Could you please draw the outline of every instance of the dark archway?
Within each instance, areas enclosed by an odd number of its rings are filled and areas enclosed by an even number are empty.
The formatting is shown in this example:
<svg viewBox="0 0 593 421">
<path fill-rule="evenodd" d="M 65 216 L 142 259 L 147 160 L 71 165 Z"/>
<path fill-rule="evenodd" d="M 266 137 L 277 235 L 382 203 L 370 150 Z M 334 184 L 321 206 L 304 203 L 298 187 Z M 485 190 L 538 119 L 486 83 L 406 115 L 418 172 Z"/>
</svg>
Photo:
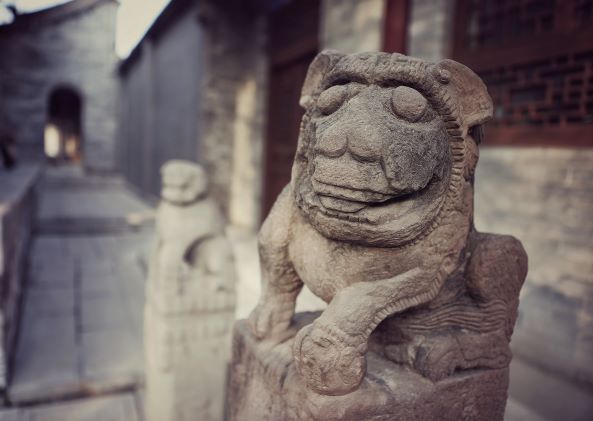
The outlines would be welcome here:
<svg viewBox="0 0 593 421">
<path fill-rule="evenodd" d="M 48 99 L 48 111 L 44 139 L 45 156 L 57 162 L 80 162 L 82 151 L 81 116 L 82 112 L 82 101 L 80 96 L 74 89 L 67 87 L 58 87 L 51 92 Z"/>
</svg>

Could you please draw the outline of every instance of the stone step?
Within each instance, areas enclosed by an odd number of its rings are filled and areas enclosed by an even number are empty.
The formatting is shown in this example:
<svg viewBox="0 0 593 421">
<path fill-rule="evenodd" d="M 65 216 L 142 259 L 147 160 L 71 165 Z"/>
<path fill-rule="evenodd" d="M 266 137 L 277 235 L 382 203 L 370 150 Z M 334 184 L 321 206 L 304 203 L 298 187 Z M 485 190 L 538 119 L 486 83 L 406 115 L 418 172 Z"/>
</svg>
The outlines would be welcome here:
<svg viewBox="0 0 593 421">
<path fill-rule="evenodd" d="M 136 402 L 135 396 L 131 393 L 126 394 L 98 397 L 72 401 L 57 403 L 46 404 L 33 407 L 16 408 L 0 411 L 0 421 L 30 421 L 34 420 L 45 421 L 104 421 L 108 420 L 113 421 L 140 421 L 139 412 Z"/>
<path fill-rule="evenodd" d="M 507 402 L 505 414 L 505 421 L 553 421 L 548 419 L 544 418 L 534 411 L 521 403 L 510 397 Z"/>
<path fill-rule="evenodd" d="M 90 218 L 78 217 L 75 218 L 67 217 L 43 218 L 37 221 L 34 226 L 34 233 L 38 235 L 83 235 L 106 234 L 129 233 L 139 232 L 154 227 L 154 220 L 150 217 L 146 217 L 142 214 L 132 214 L 128 217 L 124 218 L 104 218 L 94 217 Z"/>
<path fill-rule="evenodd" d="M 511 364 L 509 395 L 510 395 L 511 408 L 507 408 L 507 415 L 517 414 L 523 411 L 533 417 L 540 416 L 532 420 L 553 421 L 559 420 L 566 421 L 593 421 L 593 389 L 584 385 L 580 385 L 540 369 L 519 358 L 515 357 Z"/>
</svg>

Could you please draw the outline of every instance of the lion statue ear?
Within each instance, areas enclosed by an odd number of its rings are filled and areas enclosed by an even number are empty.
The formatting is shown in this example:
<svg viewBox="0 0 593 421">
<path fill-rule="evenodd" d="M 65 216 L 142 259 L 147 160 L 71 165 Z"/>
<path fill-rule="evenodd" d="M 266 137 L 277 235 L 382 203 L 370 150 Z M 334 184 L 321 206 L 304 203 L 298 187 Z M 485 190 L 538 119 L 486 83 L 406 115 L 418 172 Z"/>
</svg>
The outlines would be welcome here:
<svg viewBox="0 0 593 421">
<path fill-rule="evenodd" d="M 308 109 L 313 105 L 315 96 L 318 94 L 320 89 L 322 80 L 327 73 L 344 54 L 334 50 L 324 50 L 318 54 L 309 66 L 307 73 L 301 92 L 299 103 L 301 107 Z"/>
<path fill-rule="evenodd" d="M 468 129 L 483 124 L 492 118 L 493 114 L 493 106 L 491 98 L 483 81 L 470 69 L 464 65 L 455 61 L 448 59 L 440 61 L 437 65 L 440 71 L 445 71 L 449 80 L 448 84 L 454 92 L 453 97 L 457 99 L 460 114 L 463 120 L 463 123 Z"/>
</svg>

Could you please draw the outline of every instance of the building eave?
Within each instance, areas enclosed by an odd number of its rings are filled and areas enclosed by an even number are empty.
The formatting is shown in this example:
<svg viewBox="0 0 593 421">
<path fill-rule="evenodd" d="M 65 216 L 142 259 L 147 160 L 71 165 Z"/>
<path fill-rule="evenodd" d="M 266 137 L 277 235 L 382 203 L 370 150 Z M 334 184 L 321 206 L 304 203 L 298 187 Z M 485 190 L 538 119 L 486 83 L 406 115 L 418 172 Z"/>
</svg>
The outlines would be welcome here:
<svg viewBox="0 0 593 421">
<path fill-rule="evenodd" d="M 25 29 L 34 29 L 38 27 L 54 24 L 68 19 L 77 16 L 103 4 L 110 3 L 118 4 L 118 0 L 72 0 L 72 1 L 29 13 L 18 14 L 12 22 L 4 25 L 0 25 L 0 31 L 5 33 Z"/>
</svg>

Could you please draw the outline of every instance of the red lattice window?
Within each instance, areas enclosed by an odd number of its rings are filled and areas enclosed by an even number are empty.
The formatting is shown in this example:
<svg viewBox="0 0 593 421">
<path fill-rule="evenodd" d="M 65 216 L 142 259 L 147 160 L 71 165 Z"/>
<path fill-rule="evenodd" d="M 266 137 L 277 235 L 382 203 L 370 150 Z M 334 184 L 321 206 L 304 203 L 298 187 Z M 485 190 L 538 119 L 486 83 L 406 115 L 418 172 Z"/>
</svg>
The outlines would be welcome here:
<svg viewBox="0 0 593 421">
<path fill-rule="evenodd" d="M 495 119 L 488 125 L 486 140 L 488 144 L 529 144 L 540 145 L 593 146 L 593 0 L 458 0 L 456 12 L 454 52 L 454 58 L 475 70 L 486 83 L 495 105 Z"/>
</svg>

